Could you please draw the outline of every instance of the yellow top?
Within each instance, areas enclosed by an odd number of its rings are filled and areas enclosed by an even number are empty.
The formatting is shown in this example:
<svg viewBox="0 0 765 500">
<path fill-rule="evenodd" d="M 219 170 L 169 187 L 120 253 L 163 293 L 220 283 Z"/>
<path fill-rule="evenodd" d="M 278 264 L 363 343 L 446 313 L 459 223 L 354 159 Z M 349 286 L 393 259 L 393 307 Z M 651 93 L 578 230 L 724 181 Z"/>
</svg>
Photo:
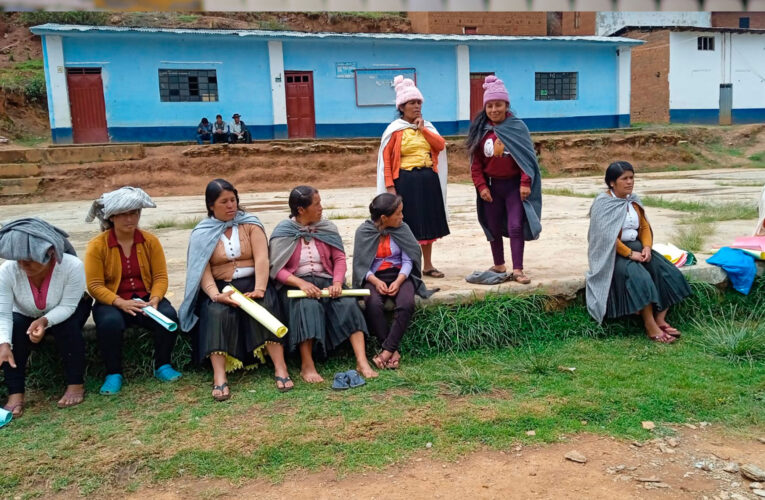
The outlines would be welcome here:
<svg viewBox="0 0 765 500">
<path fill-rule="evenodd" d="M 422 133 L 418 130 L 408 128 L 403 131 L 401 146 L 401 163 L 400 168 L 404 170 L 410 170 L 417 167 L 433 167 L 433 162 L 431 156 L 431 147 Z"/>
</svg>

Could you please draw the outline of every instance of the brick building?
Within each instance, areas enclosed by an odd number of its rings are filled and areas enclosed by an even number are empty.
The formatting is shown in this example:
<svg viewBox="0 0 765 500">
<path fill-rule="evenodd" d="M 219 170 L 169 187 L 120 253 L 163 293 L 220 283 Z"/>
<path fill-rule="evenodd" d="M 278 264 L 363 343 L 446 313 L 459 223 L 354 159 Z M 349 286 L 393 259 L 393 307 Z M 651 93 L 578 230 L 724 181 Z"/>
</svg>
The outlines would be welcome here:
<svg viewBox="0 0 765 500">
<path fill-rule="evenodd" d="M 712 12 L 711 17 L 711 23 L 712 27 L 742 28 L 745 29 L 765 29 L 765 12 Z"/>
<path fill-rule="evenodd" d="M 409 12 L 408 15 L 414 32 L 419 33 L 448 34 L 466 34 L 518 36 L 586 36 L 595 34 L 596 12 Z"/>
</svg>

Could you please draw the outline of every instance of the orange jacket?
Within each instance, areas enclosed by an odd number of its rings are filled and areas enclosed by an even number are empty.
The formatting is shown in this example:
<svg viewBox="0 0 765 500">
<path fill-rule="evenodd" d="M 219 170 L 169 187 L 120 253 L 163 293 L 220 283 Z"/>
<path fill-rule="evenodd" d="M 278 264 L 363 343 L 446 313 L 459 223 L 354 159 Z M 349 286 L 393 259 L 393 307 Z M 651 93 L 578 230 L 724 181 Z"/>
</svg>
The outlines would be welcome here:
<svg viewBox="0 0 765 500">
<path fill-rule="evenodd" d="M 401 146 L 403 130 L 398 130 L 392 134 L 390 139 L 383 151 L 383 156 L 385 183 L 385 187 L 394 187 L 394 180 L 398 178 L 400 169 L 401 159 Z M 445 140 L 439 135 L 423 127 L 422 132 L 425 138 L 431 147 L 431 155 L 433 163 L 433 170 L 437 173 L 438 154 L 445 148 Z"/>
</svg>

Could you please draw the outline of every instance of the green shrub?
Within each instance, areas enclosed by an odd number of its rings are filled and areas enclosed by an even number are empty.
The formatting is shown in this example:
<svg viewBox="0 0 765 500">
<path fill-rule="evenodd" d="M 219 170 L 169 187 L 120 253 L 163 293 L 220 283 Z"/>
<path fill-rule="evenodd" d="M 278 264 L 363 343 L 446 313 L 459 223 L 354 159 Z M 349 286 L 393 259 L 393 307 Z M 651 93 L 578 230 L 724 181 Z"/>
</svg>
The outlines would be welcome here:
<svg viewBox="0 0 765 500">
<path fill-rule="evenodd" d="M 49 23 L 84 25 L 94 25 L 99 26 L 108 24 L 109 16 L 108 12 L 94 11 L 65 11 L 61 12 L 47 11 L 35 11 L 33 12 L 22 12 L 20 16 L 21 23 L 27 26 L 39 25 Z"/>
</svg>

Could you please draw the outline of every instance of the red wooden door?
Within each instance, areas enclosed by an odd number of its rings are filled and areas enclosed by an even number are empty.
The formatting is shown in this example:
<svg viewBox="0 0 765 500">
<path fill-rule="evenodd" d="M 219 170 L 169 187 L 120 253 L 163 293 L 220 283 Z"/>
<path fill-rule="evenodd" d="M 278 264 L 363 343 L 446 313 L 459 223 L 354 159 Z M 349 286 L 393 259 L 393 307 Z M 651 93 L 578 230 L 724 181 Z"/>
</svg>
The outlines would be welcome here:
<svg viewBox="0 0 765 500">
<path fill-rule="evenodd" d="M 484 91 L 482 86 L 486 76 L 495 74 L 493 73 L 470 73 L 470 118 L 472 122 L 475 117 L 483 108 L 483 93 Z"/>
<path fill-rule="evenodd" d="M 315 122 L 314 99 L 312 72 L 285 71 L 286 84 L 285 88 L 288 132 L 288 137 L 292 138 L 309 137 L 315 137 Z"/>
<path fill-rule="evenodd" d="M 105 110 L 103 87 L 100 68 L 67 68 L 67 82 L 70 105 L 74 143 L 101 143 L 109 141 Z"/>
</svg>

